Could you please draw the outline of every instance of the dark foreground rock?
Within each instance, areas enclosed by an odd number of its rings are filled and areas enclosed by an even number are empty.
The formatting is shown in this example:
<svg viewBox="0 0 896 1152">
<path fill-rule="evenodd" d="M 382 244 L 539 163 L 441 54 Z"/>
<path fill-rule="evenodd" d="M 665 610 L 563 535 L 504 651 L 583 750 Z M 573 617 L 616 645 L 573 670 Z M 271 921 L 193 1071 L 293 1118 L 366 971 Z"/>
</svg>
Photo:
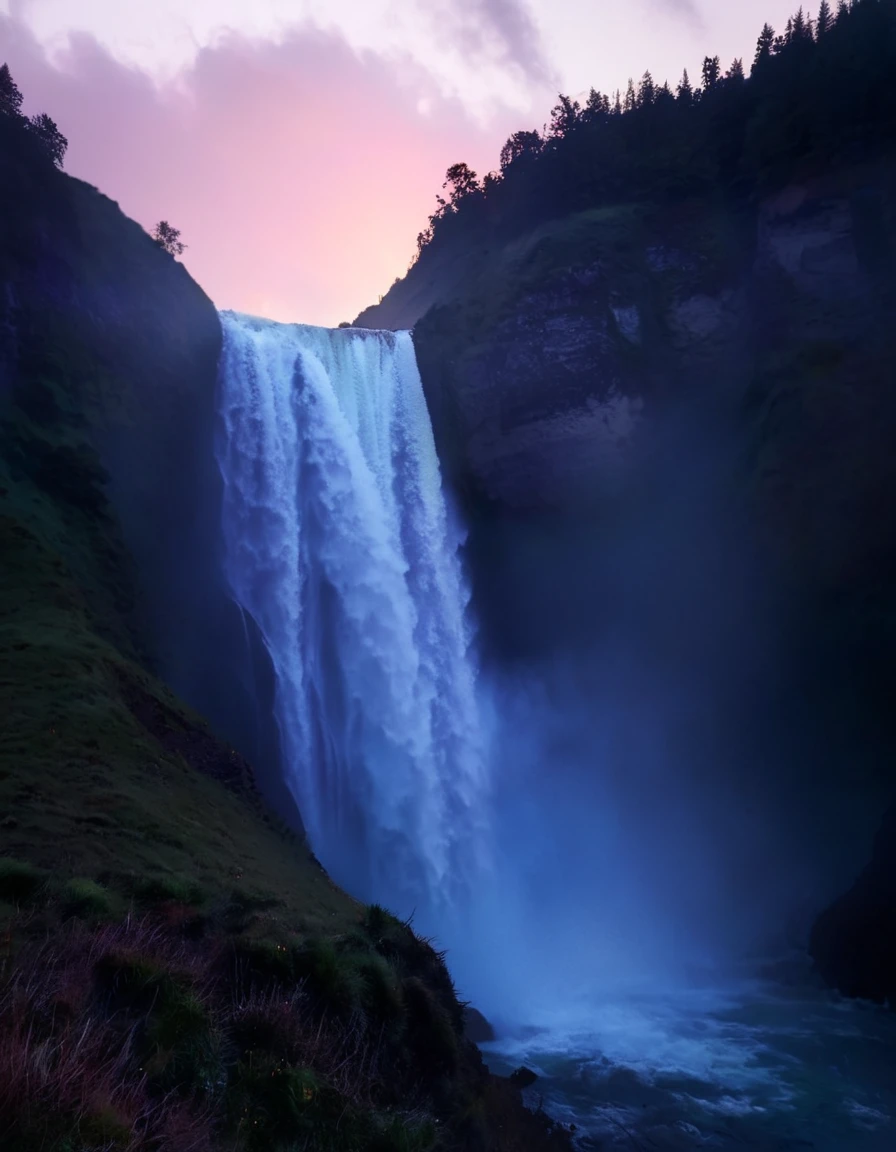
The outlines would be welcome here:
<svg viewBox="0 0 896 1152">
<path fill-rule="evenodd" d="M 509 1078 L 511 1082 L 521 1089 L 527 1088 L 534 1084 L 539 1078 L 537 1074 L 527 1067 L 523 1066 L 514 1071 Z"/>
<path fill-rule="evenodd" d="M 823 978 L 847 996 L 862 998 L 896 1007 L 896 806 L 892 806 L 877 836 L 871 861 L 851 889 L 824 911 L 813 926 L 810 947 L 811 954 Z"/>
</svg>

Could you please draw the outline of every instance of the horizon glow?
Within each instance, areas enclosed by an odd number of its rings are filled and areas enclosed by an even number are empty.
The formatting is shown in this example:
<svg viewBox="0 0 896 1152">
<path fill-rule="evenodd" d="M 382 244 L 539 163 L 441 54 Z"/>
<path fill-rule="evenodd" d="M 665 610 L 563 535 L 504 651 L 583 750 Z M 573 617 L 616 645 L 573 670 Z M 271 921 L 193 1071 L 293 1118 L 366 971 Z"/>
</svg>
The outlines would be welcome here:
<svg viewBox="0 0 896 1152">
<path fill-rule="evenodd" d="M 674 82 L 686 65 L 694 76 L 705 54 L 750 58 L 763 21 L 782 26 L 794 0 L 735 7 L 711 0 L 635 0 L 623 10 L 609 0 L 596 0 L 585 12 L 576 0 L 456 0 L 455 4 L 399 3 L 395 0 L 259 0 L 249 7 L 236 0 L 129 0 L 0 0 L 1 54 L 25 94 L 27 111 L 48 111 L 71 142 L 65 170 L 99 187 L 147 229 L 163 217 L 180 229 L 189 248 L 182 260 L 218 306 L 280 319 L 335 326 L 376 301 L 405 270 L 449 165 L 463 158 L 481 173 L 496 167 L 501 143 L 516 128 L 543 126 L 559 91 L 576 96 L 593 86 L 609 92 L 649 69 L 657 80 Z"/>
</svg>

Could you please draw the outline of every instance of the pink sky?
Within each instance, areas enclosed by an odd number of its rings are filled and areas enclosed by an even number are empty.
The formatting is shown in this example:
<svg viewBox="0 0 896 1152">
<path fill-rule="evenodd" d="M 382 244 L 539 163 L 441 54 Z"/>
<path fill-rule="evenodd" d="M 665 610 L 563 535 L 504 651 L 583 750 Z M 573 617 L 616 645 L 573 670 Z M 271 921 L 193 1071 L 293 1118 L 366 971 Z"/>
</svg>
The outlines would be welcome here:
<svg viewBox="0 0 896 1152">
<path fill-rule="evenodd" d="M 463 158 L 480 172 L 496 166 L 500 145 L 512 129 L 543 124 L 557 89 L 575 93 L 593 84 L 607 90 L 649 67 L 659 77 L 674 77 L 709 51 L 749 56 L 763 18 L 782 23 L 792 4 L 777 0 L 756 7 L 684 0 L 632 0 L 620 17 L 621 5 L 591 0 L 585 17 L 583 0 L 532 0 L 458 0 L 443 8 L 388 7 L 389 0 L 343 0 L 342 21 L 324 20 L 306 0 L 306 19 L 297 26 L 287 18 L 302 6 L 291 0 L 257 0 L 249 26 L 230 0 L 184 0 L 175 10 L 191 9 L 189 25 L 166 12 L 164 0 L 81 0 L 0 0 L 0 52 L 26 96 L 27 111 L 49 111 L 70 141 L 66 170 L 96 185 L 147 228 L 163 217 L 182 230 L 188 248 L 183 261 L 218 305 L 282 319 L 330 325 L 352 318 L 403 273 L 449 164 Z M 581 55 L 586 31 L 593 51 Z"/>
</svg>

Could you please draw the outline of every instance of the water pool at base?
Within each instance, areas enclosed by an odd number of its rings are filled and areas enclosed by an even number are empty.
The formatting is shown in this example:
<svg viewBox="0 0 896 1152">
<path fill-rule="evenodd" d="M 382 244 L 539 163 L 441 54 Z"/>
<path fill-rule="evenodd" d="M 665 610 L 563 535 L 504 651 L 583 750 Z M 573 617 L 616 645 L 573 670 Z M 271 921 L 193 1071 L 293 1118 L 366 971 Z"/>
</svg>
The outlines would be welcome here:
<svg viewBox="0 0 896 1152">
<path fill-rule="evenodd" d="M 814 986 L 807 971 L 787 983 L 759 978 L 723 988 L 709 987 L 662 994 L 626 990 L 606 999 L 596 997 L 482 1047 L 491 1070 L 505 1075 L 523 1063 L 539 1075 L 539 1081 L 526 1092 L 527 1104 L 542 1105 L 553 1118 L 576 1126 L 576 1140 L 583 1149 L 629 1149 L 647 1152 L 676 1152 L 680 1149 L 758 1150 L 780 1152 L 896 1152 L 896 1011 L 844 1000 Z"/>
</svg>

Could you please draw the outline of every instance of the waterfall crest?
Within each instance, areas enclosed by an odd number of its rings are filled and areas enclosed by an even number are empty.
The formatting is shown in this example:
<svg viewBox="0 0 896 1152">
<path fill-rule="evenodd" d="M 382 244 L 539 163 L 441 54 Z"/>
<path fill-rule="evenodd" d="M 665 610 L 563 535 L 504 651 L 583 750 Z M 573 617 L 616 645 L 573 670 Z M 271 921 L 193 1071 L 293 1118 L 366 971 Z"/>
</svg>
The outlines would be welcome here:
<svg viewBox="0 0 896 1152">
<path fill-rule="evenodd" d="M 288 783 L 298 802 L 314 849 L 334 878 L 362 899 L 389 902 L 396 909 L 438 905 L 458 899 L 481 862 L 487 788 L 466 612 L 469 594 L 458 557 L 460 536 L 448 513 L 430 424 L 410 334 L 288 325 L 223 312 L 224 343 L 219 380 L 217 456 L 224 483 L 223 522 L 226 573 L 236 601 L 257 620 L 271 654 L 277 680 L 276 706 Z"/>
</svg>

